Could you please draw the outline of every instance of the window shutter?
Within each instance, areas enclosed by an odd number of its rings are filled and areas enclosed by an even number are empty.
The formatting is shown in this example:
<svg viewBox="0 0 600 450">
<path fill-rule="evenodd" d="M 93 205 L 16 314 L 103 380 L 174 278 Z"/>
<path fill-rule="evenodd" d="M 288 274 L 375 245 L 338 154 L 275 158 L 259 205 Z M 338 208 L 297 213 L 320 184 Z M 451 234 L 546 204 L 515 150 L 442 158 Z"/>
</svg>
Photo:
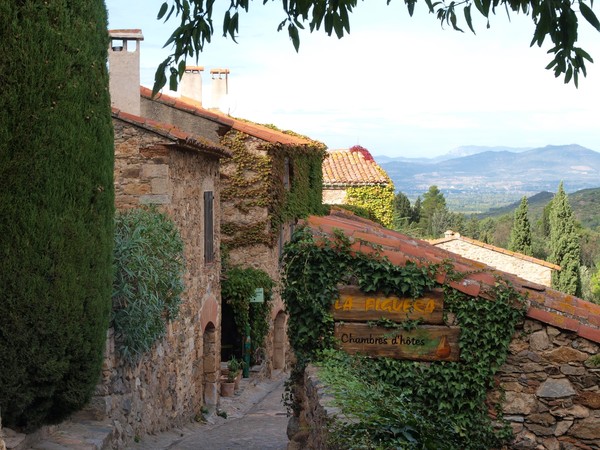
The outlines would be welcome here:
<svg viewBox="0 0 600 450">
<path fill-rule="evenodd" d="M 206 264 L 214 261 L 214 213 L 213 209 L 214 201 L 214 196 L 212 191 L 204 192 L 204 258 Z"/>
</svg>

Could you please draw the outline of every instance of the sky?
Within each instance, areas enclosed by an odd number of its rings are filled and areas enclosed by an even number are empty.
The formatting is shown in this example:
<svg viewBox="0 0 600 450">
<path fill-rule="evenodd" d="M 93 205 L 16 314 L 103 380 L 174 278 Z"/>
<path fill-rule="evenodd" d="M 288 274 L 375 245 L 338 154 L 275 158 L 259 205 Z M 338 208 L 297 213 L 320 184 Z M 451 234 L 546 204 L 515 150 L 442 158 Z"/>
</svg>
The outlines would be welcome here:
<svg viewBox="0 0 600 450">
<path fill-rule="evenodd" d="M 241 13 L 238 44 L 221 36 L 222 13 L 214 12 L 215 35 L 197 61 L 188 59 L 188 64 L 204 66 L 203 85 L 205 104 L 210 103 L 210 68 L 230 68 L 228 106 L 230 115 L 261 123 L 271 123 L 323 142 L 331 149 L 347 148 L 357 144 L 369 149 L 372 154 L 394 157 L 435 157 L 463 145 L 525 147 L 542 147 L 546 145 L 578 144 L 600 152 L 600 33 L 580 19 L 579 43 L 598 63 L 588 65 L 588 77 L 580 77 L 578 90 L 573 84 L 566 85 L 545 68 L 552 58 L 546 54 L 551 45 L 547 41 L 542 48 L 529 46 L 535 26 L 529 17 L 513 15 L 508 19 L 503 9 L 490 19 L 490 28 L 473 13 L 476 36 L 464 25 L 465 33 L 456 32 L 449 26 L 442 28 L 434 15 L 429 14 L 424 2 L 419 2 L 411 19 L 402 1 L 369 0 L 360 3 L 351 15 L 351 33 L 340 40 L 323 32 L 301 32 L 300 52 L 296 53 L 286 31 L 277 32 L 277 26 L 284 17 L 279 0 L 263 6 L 261 1 L 251 2 L 249 14 Z M 156 67 L 170 52 L 163 45 L 178 24 L 176 18 L 164 23 L 155 19 L 163 0 L 106 0 L 110 28 L 141 28 L 144 36 L 141 49 L 141 84 L 152 87 Z M 600 9 L 595 5 L 594 12 L 600 17 Z"/>
</svg>

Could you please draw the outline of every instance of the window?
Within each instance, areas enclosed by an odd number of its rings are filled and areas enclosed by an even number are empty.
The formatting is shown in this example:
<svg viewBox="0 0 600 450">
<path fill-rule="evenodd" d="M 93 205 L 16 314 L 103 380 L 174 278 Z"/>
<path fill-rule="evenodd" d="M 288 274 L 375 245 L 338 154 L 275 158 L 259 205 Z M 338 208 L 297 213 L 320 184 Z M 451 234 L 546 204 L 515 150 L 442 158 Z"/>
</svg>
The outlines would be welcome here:
<svg viewBox="0 0 600 450">
<path fill-rule="evenodd" d="M 214 196 L 212 191 L 206 191 L 204 194 L 204 259 L 205 263 L 210 263 L 214 261 L 214 218 L 213 220 L 214 212 L 213 208 L 214 202 Z"/>
</svg>

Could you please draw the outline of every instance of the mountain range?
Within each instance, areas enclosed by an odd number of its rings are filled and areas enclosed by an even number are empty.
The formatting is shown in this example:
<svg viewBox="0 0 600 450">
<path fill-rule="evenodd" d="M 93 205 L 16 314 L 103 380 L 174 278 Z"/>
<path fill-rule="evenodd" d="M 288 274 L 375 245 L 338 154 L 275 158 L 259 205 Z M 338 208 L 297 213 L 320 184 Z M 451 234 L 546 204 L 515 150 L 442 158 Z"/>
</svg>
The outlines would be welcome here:
<svg viewBox="0 0 600 450">
<path fill-rule="evenodd" d="M 578 145 L 551 145 L 534 149 L 497 147 L 462 147 L 441 157 L 434 159 L 389 158 L 375 156 L 375 160 L 388 174 L 394 183 L 396 190 L 403 192 L 412 200 L 426 192 L 431 185 L 436 185 L 445 195 L 448 205 L 452 210 L 466 212 L 480 212 L 516 201 L 523 196 L 529 196 L 544 191 L 555 192 L 559 183 L 563 180 L 565 191 L 570 192 L 600 186 L 600 153 Z"/>
</svg>

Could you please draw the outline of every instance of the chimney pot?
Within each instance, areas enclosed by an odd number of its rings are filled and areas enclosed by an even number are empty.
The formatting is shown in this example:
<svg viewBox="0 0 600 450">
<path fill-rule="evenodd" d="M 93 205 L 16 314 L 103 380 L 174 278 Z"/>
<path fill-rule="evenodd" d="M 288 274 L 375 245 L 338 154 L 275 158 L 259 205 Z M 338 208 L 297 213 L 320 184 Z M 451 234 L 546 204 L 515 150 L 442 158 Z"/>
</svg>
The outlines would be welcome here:
<svg viewBox="0 0 600 450">
<path fill-rule="evenodd" d="M 110 44 L 108 55 L 109 67 L 109 84 L 112 106 L 126 112 L 140 116 L 140 43 L 144 38 L 140 29 L 120 29 L 118 30 L 109 30 Z M 135 46 L 131 45 L 135 42 Z"/>
</svg>

